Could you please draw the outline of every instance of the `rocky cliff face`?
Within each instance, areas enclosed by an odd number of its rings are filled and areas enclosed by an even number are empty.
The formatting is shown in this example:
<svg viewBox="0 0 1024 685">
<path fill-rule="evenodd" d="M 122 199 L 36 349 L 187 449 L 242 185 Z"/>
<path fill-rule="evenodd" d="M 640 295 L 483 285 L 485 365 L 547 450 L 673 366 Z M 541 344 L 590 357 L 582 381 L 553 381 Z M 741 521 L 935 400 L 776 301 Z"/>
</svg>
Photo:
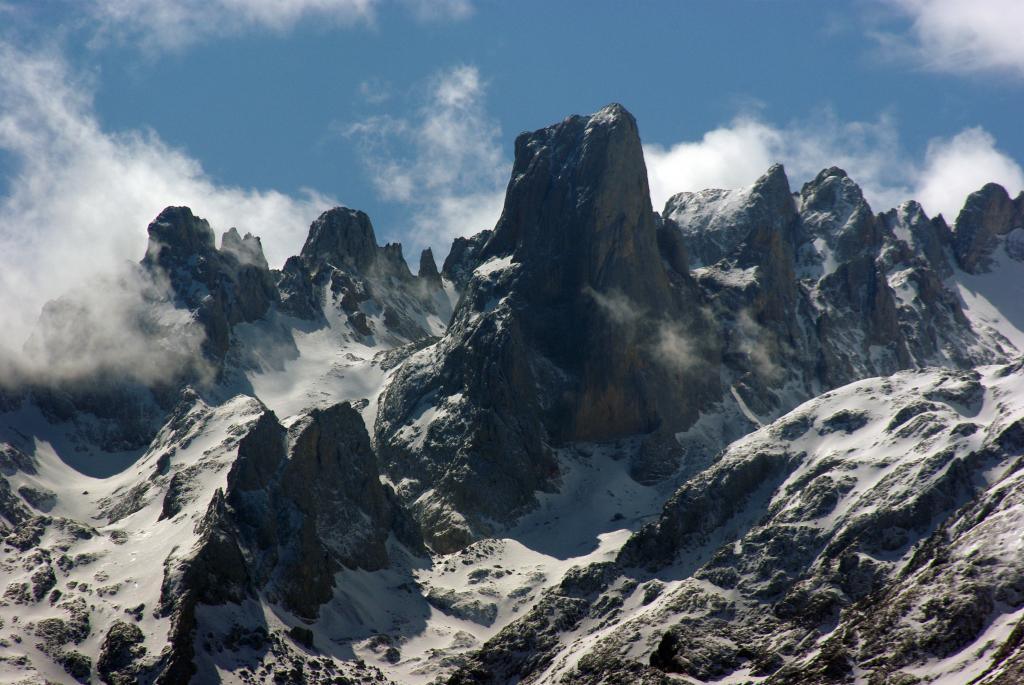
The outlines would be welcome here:
<svg viewBox="0 0 1024 685">
<path fill-rule="evenodd" d="M 214 362 L 222 362 L 229 348 L 231 329 L 235 324 L 259 320 L 279 298 L 258 239 L 248 234 L 242 239 L 234 228 L 223 236 L 221 250 L 215 248 L 214 234 L 207 221 L 194 216 L 188 207 L 168 207 L 148 226 L 149 244 L 142 266 L 167 278 L 177 306 L 194 312 L 205 333 L 204 351 Z"/>
<path fill-rule="evenodd" d="M 874 215 L 856 184 L 840 169 L 825 169 L 794 198 L 782 168 L 777 165 L 748 189 L 682 194 L 671 199 L 665 209 L 666 224 L 678 227 L 688 252 L 695 257 L 697 282 L 711 293 L 717 320 L 735 321 L 722 332 L 730 344 L 725 361 L 738 378 L 737 389 L 755 413 L 769 417 L 820 391 L 872 375 L 888 374 L 902 368 L 935 364 L 964 367 L 1005 358 L 997 341 L 983 339 L 966 318 L 957 297 L 942 282 L 953 270 L 946 253 L 950 238 L 944 225 L 929 220 L 914 202 L 882 215 Z"/>
<path fill-rule="evenodd" d="M 968 197 L 967 201 L 956 220 L 953 237 L 953 249 L 960 266 L 969 273 L 987 272 L 991 267 L 992 254 L 1000 239 L 1015 230 L 1024 228 L 1024 192 L 1012 201 L 1005 189 L 992 182 Z"/>
<path fill-rule="evenodd" d="M 173 649 L 158 669 L 163 682 L 177 682 L 194 672 L 195 643 L 208 629 L 200 617 L 203 605 L 213 607 L 261 599 L 282 606 L 299 620 L 314 621 L 322 606 L 334 596 L 337 573 L 346 568 L 377 571 L 390 565 L 387 543 L 390 535 L 415 554 L 423 551 L 418 529 L 399 504 L 392 490 L 379 481 L 380 471 L 361 417 L 349 404 L 344 404 L 303 415 L 286 430 L 271 412 L 263 411 L 237 443 L 237 455 L 227 471 L 225 488 L 215 490 L 197 527 L 199 537 L 190 554 L 179 558 L 172 552 L 166 559 L 159 614 L 171 617 Z M 200 489 L 197 470 L 180 469 L 167 482 L 160 519 L 174 519 L 190 507 L 189 495 Z"/>
<path fill-rule="evenodd" d="M 702 403 L 719 395 L 718 378 L 697 372 L 701 363 L 715 364 L 717 353 L 705 322 L 698 293 L 684 273 L 673 282 L 660 254 L 638 133 L 633 116 L 615 104 L 590 117 L 572 117 L 552 127 L 520 136 L 503 215 L 475 259 L 477 263 L 444 338 L 415 355 L 398 372 L 383 396 L 376 426 L 377 441 L 392 479 L 404 481 L 400 492 L 411 502 L 436 548 L 450 551 L 493 529 L 485 521 L 510 522 L 532 504 L 534 491 L 554 488 L 559 472 L 546 443 L 609 439 L 657 430 L 678 431 L 693 423 Z"/>
</svg>

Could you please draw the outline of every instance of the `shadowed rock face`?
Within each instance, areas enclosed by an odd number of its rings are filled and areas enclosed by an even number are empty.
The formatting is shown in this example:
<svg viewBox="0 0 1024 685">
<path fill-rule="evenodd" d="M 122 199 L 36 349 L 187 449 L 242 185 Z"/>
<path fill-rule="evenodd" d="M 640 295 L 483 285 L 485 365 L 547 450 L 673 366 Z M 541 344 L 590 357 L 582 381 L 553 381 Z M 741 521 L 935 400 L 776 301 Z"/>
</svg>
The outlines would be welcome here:
<svg viewBox="0 0 1024 685">
<path fill-rule="evenodd" d="M 370 344 L 385 340 L 399 344 L 424 338 L 431 333 L 427 318 L 433 315 L 448 317 L 448 305 L 444 298 L 435 298 L 441 289 L 441 281 L 431 255 L 426 269 L 421 257 L 421 274 L 414 277 L 405 261 L 400 243 L 378 246 L 371 222 L 364 212 L 344 207 L 336 207 L 323 213 L 313 222 L 300 255 L 289 259 L 280 273 L 278 283 L 284 312 L 298 318 L 323 322 L 325 313 L 333 309 L 340 310 L 346 318 L 350 331 Z M 380 313 L 383 317 L 376 323 L 367 318 Z"/>
<path fill-rule="evenodd" d="M 207 221 L 195 216 L 188 207 L 167 207 L 148 227 L 149 243 L 142 267 L 168 279 L 177 305 L 194 311 L 206 334 L 203 351 L 218 365 L 222 362 L 230 345 L 231 328 L 237 324 L 261 319 L 279 298 L 277 290 L 258 239 L 248 234 L 242 239 L 234 228 L 224 235 L 221 250 L 217 250 L 214 243 L 214 234 Z"/>
<path fill-rule="evenodd" d="M 956 221 L 953 237 L 954 252 L 961 268 L 970 273 L 983 273 L 990 270 L 992 259 L 991 254 L 997 243 L 998 238 L 1017 228 L 1024 228 L 1024 192 L 1013 201 L 1001 185 L 990 183 L 969 196 Z"/>
<path fill-rule="evenodd" d="M 373 228 L 369 218 L 364 212 L 344 207 L 336 207 L 323 213 L 312 224 L 306 241 L 299 256 L 309 271 L 315 275 L 333 270 L 364 276 L 389 276 L 410 282 L 413 278 L 403 257 L 401 245 L 397 243 L 378 246 Z"/>
<path fill-rule="evenodd" d="M 269 411 L 239 444 L 239 456 L 228 478 L 227 501 L 232 525 L 238 530 L 239 545 L 246 550 L 251 574 L 257 586 L 267 585 L 296 615 L 315 618 L 319 606 L 333 595 L 334 573 L 343 567 L 376 570 L 389 565 L 386 542 L 390 533 L 414 551 L 421 545 L 417 528 L 399 508 L 390 488 L 380 483 L 380 470 L 361 416 L 347 402 L 321 410 L 313 410 L 292 425 L 287 434 Z"/>
<path fill-rule="evenodd" d="M 668 199 L 662 216 L 683 236 L 693 266 L 707 266 L 734 255 L 738 247 L 747 244 L 749 248 L 744 252 L 745 262 L 762 263 L 766 255 L 758 249 L 768 236 L 778 234 L 792 244 L 797 243 L 794 233 L 797 216 L 796 207 L 783 166 L 776 163 L 746 191 L 735 204 L 735 212 L 707 211 L 735 192 L 716 189 L 680 193 Z M 749 236 L 755 228 L 759 235 L 752 240 Z"/>
<path fill-rule="evenodd" d="M 435 259 L 431 248 L 426 248 L 421 253 L 417 276 L 432 287 L 440 288 L 442 284 L 441 275 L 438 271 Z"/>
<path fill-rule="evenodd" d="M 456 237 L 447 256 L 443 262 L 442 271 L 443 277 L 453 283 L 458 291 L 462 292 L 468 284 L 474 270 L 480 263 L 480 255 L 484 246 L 493 234 L 492 230 L 488 229 L 469 237 Z"/>
<path fill-rule="evenodd" d="M 516 158 L 503 213 L 481 256 L 482 261 L 507 257 L 522 266 L 512 288 L 520 306 L 533 314 L 521 317 L 525 337 L 536 350 L 578 380 L 564 399 L 553 407 L 546 427 L 555 440 L 600 440 L 667 427 L 680 430 L 696 417 L 696 401 L 717 392 L 716 383 L 683 371 L 692 361 L 714 361 L 714 352 L 703 338 L 696 293 L 673 289 L 661 258 L 636 120 L 620 105 L 611 105 L 590 117 L 571 117 L 557 125 L 516 139 Z M 660 328 L 658 321 L 676 321 L 688 331 L 687 350 L 663 350 L 664 355 L 648 354 L 646 348 L 668 333 Z M 653 378 L 668 376 L 676 383 L 653 383 Z M 666 385 L 675 386 L 675 391 L 664 391 Z"/>
<path fill-rule="evenodd" d="M 612 105 L 589 117 L 577 116 L 517 139 L 515 162 L 501 219 L 477 254 L 475 238 L 460 245 L 459 255 L 446 261 L 445 271 L 456 276 L 475 266 L 445 338 L 402 366 L 382 399 L 376 429 L 382 456 L 393 477 L 415 483 L 403 495 L 419 502 L 418 516 L 440 548 L 456 549 L 487 528 L 483 520 L 507 522 L 532 505 L 535 491 L 552 488 L 558 470 L 544 443 L 548 441 L 602 440 L 661 429 L 680 430 L 695 420 L 700 404 L 718 396 L 717 375 L 697 373 L 697 360 L 718 363 L 691 279 L 677 272 L 672 280 L 662 259 L 635 119 L 619 105 Z M 444 406 L 443 417 L 428 424 L 419 445 L 409 438 L 421 416 Z"/>
<path fill-rule="evenodd" d="M 664 226 L 679 235 L 696 268 L 692 272 L 706 294 L 723 343 L 723 367 L 734 378 L 733 387 L 757 415 L 772 416 L 828 388 L 903 368 L 932 365 L 966 366 L 1002 359 L 998 345 L 987 350 L 962 311 L 958 298 L 942 282 L 954 272 L 945 252 L 950 243 L 949 231 L 941 219 L 929 220 L 917 203 L 907 203 L 883 215 L 874 215 L 858 187 L 841 168 L 824 169 L 794 197 L 782 167 L 776 164 L 750 187 L 736 190 L 710 190 L 676 195 L 666 204 Z"/>
<path fill-rule="evenodd" d="M 301 258 L 309 265 L 326 262 L 340 268 L 346 266 L 364 273 L 377 259 L 378 247 L 373 228 L 367 215 L 363 212 L 344 207 L 337 207 L 320 215 L 312 224 L 306 241 L 300 253 Z"/>
<path fill-rule="evenodd" d="M 755 412 L 768 415 L 779 407 L 771 388 L 782 386 L 791 376 L 813 375 L 817 349 L 801 319 L 807 317 L 808 303 L 798 284 L 797 253 L 805 238 L 793 195 L 782 165 L 774 165 L 749 188 L 738 190 L 708 190 L 692 193 L 681 193 L 669 199 L 664 210 L 664 232 L 676 236 L 693 262 L 697 284 L 704 295 L 722 345 L 722 364 L 737 378 L 733 385 Z"/>
<path fill-rule="evenodd" d="M 226 489 L 216 491 L 196 529 L 198 540 L 189 558 L 166 565 L 160 612 L 172 618 L 171 649 L 163 658 L 160 682 L 185 682 L 192 672 L 197 606 L 236 603 L 262 595 L 309 622 L 317 618 L 321 606 L 335 595 L 335 574 L 343 568 L 378 570 L 390 565 L 387 544 L 390 535 L 415 554 L 424 550 L 417 526 L 402 508 L 390 487 L 380 482 L 380 470 L 361 416 L 347 402 L 320 410 L 312 410 L 285 429 L 271 411 L 264 411 L 238 443 L 237 456 L 228 472 Z M 167 489 L 164 506 L 177 494 L 174 487 Z"/>
</svg>

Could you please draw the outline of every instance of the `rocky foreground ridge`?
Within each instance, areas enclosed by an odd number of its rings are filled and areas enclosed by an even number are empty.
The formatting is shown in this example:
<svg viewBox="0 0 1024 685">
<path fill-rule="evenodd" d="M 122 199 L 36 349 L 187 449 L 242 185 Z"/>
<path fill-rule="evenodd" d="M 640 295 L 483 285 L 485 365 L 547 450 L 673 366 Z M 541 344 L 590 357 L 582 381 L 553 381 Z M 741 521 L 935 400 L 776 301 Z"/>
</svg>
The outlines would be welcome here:
<svg viewBox="0 0 1024 685">
<path fill-rule="evenodd" d="M 0 389 L 0 514 L 5 531 L 0 566 L 0 672 L 26 682 L 528 682 L 1011 683 L 1022 677 L 1019 621 L 1024 605 L 1024 557 L 1020 549 L 1021 369 L 1024 310 L 1008 293 L 1024 274 L 1024 200 L 991 183 L 970 196 L 952 226 L 911 201 L 879 215 L 842 169 L 825 169 L 795 193 L 778 164 L 748 188 L 681 193 L 653 211 L 637 124 L 624 107 L 614 105 L 519 137 L 502 215 L 495 227 L 456 241 L 440 270 L 427 249 L 414 276 L 397 244 L 379 246 L 367 215 L 341 206 L 319 216 L 299 254 L 270 270 L 258 238 L 231 229 L 220 238 L 187 207 L 168 207 L 152 222 L 145 257 L 114 289 L 128 294 L 115 322 L 84 293 L 73 293 L 46 306 L 25 354 L 61 375 L 14 374 Z M 112 329 L 163 352 L 159 373 L 103 357 Z M 85 372 L 61 362 L 82 358 L 102 360 Z"/>
</svg>

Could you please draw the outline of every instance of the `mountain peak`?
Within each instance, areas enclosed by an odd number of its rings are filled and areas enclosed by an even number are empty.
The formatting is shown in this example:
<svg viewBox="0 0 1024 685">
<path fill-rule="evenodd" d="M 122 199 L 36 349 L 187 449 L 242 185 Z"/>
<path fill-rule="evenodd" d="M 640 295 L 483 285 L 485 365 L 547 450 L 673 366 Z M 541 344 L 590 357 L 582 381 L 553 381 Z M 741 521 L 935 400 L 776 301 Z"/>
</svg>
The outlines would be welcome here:
<svg viewBox="0 0 1024 685">
<path fill-rule="evenodd" d="M 253 265 L 265 270 L 269 268 L 264 254 L 260 238 L 249 233 L 241 236 L 236 228 L 232 227 L 222 235 L 221 244 L 221 251 L 234 257 L 240 264 Z"/>
<path fill-rule="evenodd" d="M 989 183 L 969 195 L 954 224 L 954 252 L 962 268 L 971 273 L 981 273 L 989 270 L 992 261 L 991 256 L 998 237 L 1006 234 L 1015 228 L 1024 227 L 1024 201 L 1020 196 L 1016 201 L 1012 200 L 1004 187 L 995 183 Z"/>
<path fill-rule="evenodd" d="M 502 215 L 482 254 L 482 259 L 522 252 L 522 261 L 546 262 L 571 283 L 549 280 L 550 286 L 570 290 L 605 279 L 614 280 L 627 290 L 651 277 L 640 273 L 634 280 L 612 267 L 623 258 L 640 270 L 641 264 L 658 262 L 653 215 L 642 148 L 635 120 L 622 106 L 612 104 L 590 116 L 574 116 L 545 128 L 517 137 L 515 160 Z"/>
<path fill-rule="evenodd" d="M 755 187 L 778 186 L 784 186 L 787 193 L 789 192 L 789 181 L 785 171 L 784 165 L 780 163 L 774 163 L 768 169 L 755 183 Z"/>
<path fill-rule="evenodd" d="M 418 277 L 432 284 L 441 285 L 441 276 L 438 270 L 432 249 L 428 247 L 421 252 L 418 271 Z"/>
<path fill-rule="evenodd" d="M 621 104 L 613 102 L 605 106 L 590 116 L 589 121 L 590 125 L 600 125 L 609 124 L 613 125 L 622 121 L 629 123 L 635 127 L 635 119 L 631 113 Z"/>
<path fill-rule="evenodd" d="M 205 254 L 215 251 L 215 235 L 208 222 L 204 219 L 195 216 L 188 206 L 168 206 L 148 225 L 149 246 L 147 250 L 147 259 L 158 260 L 157 255 L 165 251 L 175 256 L 184 257 L 195 254 Z M 162 257 L 158 261 L 163 261 Z"/>
<path fill-rule="evenodd" d="M 824 169 L 817 174 L 815 178 L 811 183 L 813 185 L 819 185 L 830 178 L 849 178 L 849 177 L 846 171 L 839 167 L 833 166 Z"/>
<path fill-rule="evenodd" d="M 369 267 L 375 260 L 378 248 L 373 227 L 368 216 L 362 211 L 339 206 L 322 213 L 312 224 L 306 241 L 299 255 L 307 265 L 324 262 L 339 266 L 347 265 L 361 271 Z"/>
</svg>

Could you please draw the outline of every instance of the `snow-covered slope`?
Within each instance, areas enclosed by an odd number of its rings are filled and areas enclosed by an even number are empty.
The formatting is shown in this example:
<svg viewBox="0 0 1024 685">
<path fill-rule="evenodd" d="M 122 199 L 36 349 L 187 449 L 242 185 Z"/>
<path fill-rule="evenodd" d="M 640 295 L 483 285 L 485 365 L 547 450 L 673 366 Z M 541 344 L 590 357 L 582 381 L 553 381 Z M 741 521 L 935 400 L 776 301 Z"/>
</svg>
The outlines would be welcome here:
<svg viewBox="0 0 1024 685">
<path fill-rule="evenodd" d="M 1019 364 L 962 372 L 922 371 L 857 382 L 809 402 L 733 444 L 711 468 L 690 480 L 668 501 L 659 519 L 629 539 L 615 563 L 585 567 L 545 596 L 538 608 L 485 645 L 454 682 L 627 682 L 668 682 L 663 674 L 679 674 L 684 682 L 746 683 L 915 682 L 914 676 L 964 684 L 984 672 L 984 682 L 1011 682 L 1021 657 L 1019 636 L 1010 634 L 1024 607 L 1024 562 L 1020 531 L 1021 460 L 1024 455 L 1024 376 Z"/>
<path fill-rule="evenodd" d="M 216 490 L 225 488 L 227 474 L 237 452 L 238 442 L 265 410 L 253 398 L 237 397 L 217 407 L 185 402 L 147 451 L 127 469 L 110 478 L 90 478 L 66 465 L 55 448 L 62 448 L 59 432 L 53 442 L 24 438 L 24 424 L 5 421 L 2 430 L 6 459 L 12 465 L 5 470 L 6 482 L 15 491 L 32 491 L 36 506 L 8 501 L 4 516 L 11 521 L 11 507 L 17 506 L 19 520 L 4 542 L 4 605 L 0 613 L 4 626 L 5 678 L 14 683 L 33 675 L 56 683 L 89 670 L 88 663 L 97 663 L 107 632 L 115 625 L 129 625 L 133 652 L 155 662 L 168 644 L 171 617 L 159 611 L 166 564 L 190 554 L 196 542 L 195 529 Z M 167 516 L 165 495 L 175 474 L 193 474 L 173 516 Z"/>
</svg>

